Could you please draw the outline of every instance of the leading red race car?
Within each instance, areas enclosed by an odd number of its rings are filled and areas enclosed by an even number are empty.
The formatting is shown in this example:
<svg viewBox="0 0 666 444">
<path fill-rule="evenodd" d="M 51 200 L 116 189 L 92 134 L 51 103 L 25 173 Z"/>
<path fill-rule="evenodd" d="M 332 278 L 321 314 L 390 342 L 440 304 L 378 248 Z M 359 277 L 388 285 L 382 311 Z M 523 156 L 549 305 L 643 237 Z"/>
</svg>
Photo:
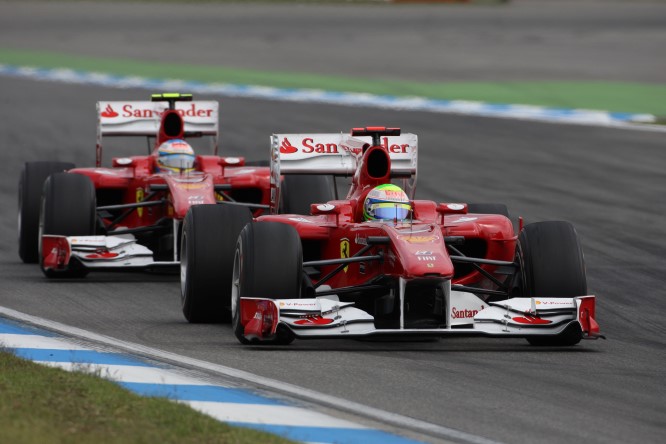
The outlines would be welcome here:
<svg viewBox="0 0 666 444">
<path fill-rule="evenodd" d="M 472 213 L 470 204 L 414 200 L 417 165 L 417 137 L 394 128 L 373 127 L 352 129 L 351 134 L 273 134 L 271 152 L 272 214 L 259 216 L 243 228 L 236 243 L 231 231 L 222 243 L 191 246 L 191 242 L 211 227 L 212 214 L 208 221 L 197 213 L 205 208 L 193 208 L 184 224 L 182 278 L 183 299 L 196 309 L 212 303 L 230 308 L 234 333 L 241 343 L 259 342 L 285 344 L 296 338 L 353 338 L 373 336 L 472 336 L 523 337 L 534 345 L 571 345 L 601 336 L 595 318 L 595 296 L 588 295 L 583 257 L 575 229 L 565 221 L 542 222 L 521 226 L 517 236 L 504 206 L 476 204 Z M 311 205 L 310 215 L 276 214 L 280 191 L 280 175 L 314 173 L 353 176 L 351 188 L 346 199 Z M 235 244 L 235 255 L 226 252 L 217 267 L 232 267 L 233 275 L 224 284 L 193 295 L 186 290 L 212 276 L 200 266 Z M 402 180 L 403 189 L 390 182 Z"/>
<path fill-rule="evenodd" d="M 98 124 L 97 131 L 96 166 L 92 168 L 75 168 L 73 164 L 58 162 L 30 162 L 25 165 L 19 184 L 19 253 L 24 262 L 39 262 L 47 277 L 82 277 L 92 270 L 140 270 L 178 267 L 181 223 L 191 206 L 205 204 L 239 205 L 249 221 L 251 207 L 256 217 L 268 208 L 270 188 L 270 171 L 267 163 L 250 165 L 241 157 L 221 157 L 217 155 L 218 117 L 218 101 L 193 101 L 192 94 L 154 94 L 151 101 L 102 101 L 97 103 Z M 287 179 L 285 185 L 291 190 L 281 204 L 284 211 L 310 207 L 308 203 L 333 194 L 330 178 L 322 176 L 309 176 L 304 182 Z M 148 155 L 113 158 L 111 167 L 102 167 L 102 144 L 104 136 L 140 136 L 148 138 Z M 213 150 L 213 155 L 196 155 L 189 142 L 210 140 Z M 215 231 L 224 230 L 225 224 L 223 220 Z"/>
</svg>

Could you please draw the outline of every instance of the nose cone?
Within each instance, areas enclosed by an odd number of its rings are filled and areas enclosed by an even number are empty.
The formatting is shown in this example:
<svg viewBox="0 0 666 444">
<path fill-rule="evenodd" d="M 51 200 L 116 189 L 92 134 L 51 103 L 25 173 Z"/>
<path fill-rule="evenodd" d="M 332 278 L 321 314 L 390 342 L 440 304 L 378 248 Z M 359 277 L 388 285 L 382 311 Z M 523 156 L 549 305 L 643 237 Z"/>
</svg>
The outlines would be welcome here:
<svg viewBox="0 0 666 444">
<path fill-rule="evenodd" d="M 423 225 L 419 227 L 413 226 L 411 230 L 396 230 L 390 234 L 393 241 L 393 247 L 392 252 L 396 255 L 395 269 L 406 278 L 440 277 L 449 279 L 453 277 L 454 268 L 447 251 L 444 238 L 438 225 Z M 391 257 L 389 252 L 389 267 Z"/>
</svg>

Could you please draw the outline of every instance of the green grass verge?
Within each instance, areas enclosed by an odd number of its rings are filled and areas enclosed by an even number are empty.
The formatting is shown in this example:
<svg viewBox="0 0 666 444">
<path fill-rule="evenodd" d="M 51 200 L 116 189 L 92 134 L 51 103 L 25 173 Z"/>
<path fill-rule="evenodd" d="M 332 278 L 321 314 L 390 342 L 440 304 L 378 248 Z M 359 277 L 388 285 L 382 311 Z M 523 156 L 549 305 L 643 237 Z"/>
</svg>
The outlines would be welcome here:
<svg viewBox="0 0 666 444">
<path fill-rule="evenodd" d="M 164 78 L 215 83 L 231 83 L 269 86 L 283 88 L 313 88 L 334 91 L 357 92 L 403 96 L 415 96 L 448 100 L 465 100 L 572 108 L 594 109 L 620 112 L 643 113 L 666 116 L 666 85 L 655 85 L 615 82 L 457 82 L 431 83 L 318 75 L 305 73 L 271 72 L 215 66 L 193 65 L 170 63 L 146 62 L 134 60 L 87 57 L 47 52 L 0 49 L 0 63 L 48 68 L 69 68 L 78 70 L 101 72 L 119 75 L 132 75 L 154 78 Z"/>
<path fill-rule="evenodd" d="M 229 426 L 184 405 L 164 399 L 143 397 L 132 393 L 112 382 L 89 374 L 70 372 L 37 364 L 0 351 L 0 443 L 66 443 L 70 444 L 87 443 L 179 443 L 286 443 L 291 442 L 276 436 L 254 430 Z"/>
</svg>

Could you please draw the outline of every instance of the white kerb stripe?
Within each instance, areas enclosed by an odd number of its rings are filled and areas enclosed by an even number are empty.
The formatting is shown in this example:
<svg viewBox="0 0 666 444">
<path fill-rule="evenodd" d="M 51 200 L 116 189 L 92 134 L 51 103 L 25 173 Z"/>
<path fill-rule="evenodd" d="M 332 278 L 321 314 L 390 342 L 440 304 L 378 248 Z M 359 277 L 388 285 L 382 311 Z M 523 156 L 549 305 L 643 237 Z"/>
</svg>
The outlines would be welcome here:
<svg viewBox="0 0 666 444">
<path fill-rule="evenodd" d="M 357 429 L 367 429 L 367 427 L 345 420 L 339 419 L 299 407 L 253 404 L 246 404 L 200 401 L 178 401 L 188 405 L 197 410 L 225 422 L 236 422 L 252 424 L 312 427 L 323 427 Z"/>
<path fill-rule="evenodd" d="M 4 333 L 0 335 L 0 346 L 8 348 L 24 348 L 43 349 L 66 350 L 93 350 L 75 343 L 52 337 L 37 335 L 15 334 Z"/>
<path fill-rule="evenodd" d="M 83 364 L 67 362 L 56 362 L 34 361 L 41 364 L 59 368 L 69 371 L 82 371 L 100 376 L 117 382 L 136 383 L 171 384 L 178 385 L 211 385 L 211 383 L 177 374 L 173 370 L 169 370 L 152 367 L 129 366 L 121 365 L 91 364 L 87 363 Z"/>
</svg>

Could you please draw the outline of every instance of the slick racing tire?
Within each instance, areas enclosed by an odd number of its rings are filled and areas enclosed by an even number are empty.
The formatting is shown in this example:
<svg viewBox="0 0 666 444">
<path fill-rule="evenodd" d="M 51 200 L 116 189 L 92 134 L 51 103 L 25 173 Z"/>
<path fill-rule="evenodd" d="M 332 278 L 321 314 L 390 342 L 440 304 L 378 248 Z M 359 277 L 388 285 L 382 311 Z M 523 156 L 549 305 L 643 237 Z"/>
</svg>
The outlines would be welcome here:
<svg viewBox="0 0 666 444">
<path fill-rule="evenodd" d="M 45 234 L 68 236 L 87 236 L 95 234 L 96 218 L 96 195 L 94 186 L 89 177 L 83 175 L 63 172 L 58 172 L 50 175 L 44 184 L 39 224 L 39 247 L 41 251 L 41 237 Z M 78 278 L 83 277 L 87 274 L 86 270 L 75 262 L 72 263 L 69 269 L 60 271 L 50 270 L 45 270 L 41 264 L 42 256 L 39 251 L 40 266 L 45 275 L 50 278 Z"/>
<path fill-rule="evenodd" d="M 244 162 L 244 166 L 251 167 L 270 167 L 270 162 L 267 160 L 252 160 Z"/>
<path fill-rule="evenodd" d="M 572 224 L 564 221 L 550 221 L 527 224 L 518 236 L 518 257 L 522 272 L 522 291 L 523 297 L 561 298 L 570 298 L 587 294 L 587 284 L 583 252 L 575 229 Z M 580 328 L 571 328 L 556 336 L 534 336 L 527 339 L 530 344 L 542 346 L 570 346 L 579 343 L 583 335 Z"/>
<path fill-rule="evenodd" d="M 39 263 L 39 250 L 38 246 L 39 236 L 39 221 L 42 193 L 45 181 L 52 173 L 65 171 L 75 167 L 74 163 L 38 161 L 40 162 L 26 162 L 19 178 L 18 211 L 18 221 L 19 255 L 24 263 Z"/>
<path fill-rule="evenodd" d="M 335 199 L 335 192 L 333 180 L 331 176 L 323 175 L 285 175 L 281 187 L 281 201 L 282 199 L 281 212 L 284 214 L 289 214 L 310 215 L 310 205 L 313 203 L 324 203 Z"/>
<path fill-rule="evenodd" d="M 509 218 L 509 212 L 507 207 L 505 204 L 487 203 L 469 203 L 468 206 L 468 213 L 483 214 L 495 214 L 502 215 Z"/>
<path fill-rule="evenodd" d="M 209 323 L 230 322 L 231 290 L 231 279 L 234 254 L 239 233 L 252 218 L 249 209 L 241 206 L 223 205 L 194 205 L 188 212 L 185 218 L 181 240 L 181 299 L 183 315 L 191 323 Z"/>
<path fill-rule="evenodd" d="M 273 299 L 291 299 L 300 297 L 302 277 L 302 250 L 300 238 L 295 228 L 289 225 L 276 222 L 254 222 L 247 225 L 240 234 L 237 244 L 233 268 L 232 313 L 232 328 L 237 339 L 243 344 L 251 343 L 244 335 L 244 328 L 240 321 L 240 297 L 251 297 Z M 278 326 L 276 337 L 270 341 L 261 341 L 262 344 L 286 345 L 294 341 L 294 335 L 286 328 Z"/>
</svg>

